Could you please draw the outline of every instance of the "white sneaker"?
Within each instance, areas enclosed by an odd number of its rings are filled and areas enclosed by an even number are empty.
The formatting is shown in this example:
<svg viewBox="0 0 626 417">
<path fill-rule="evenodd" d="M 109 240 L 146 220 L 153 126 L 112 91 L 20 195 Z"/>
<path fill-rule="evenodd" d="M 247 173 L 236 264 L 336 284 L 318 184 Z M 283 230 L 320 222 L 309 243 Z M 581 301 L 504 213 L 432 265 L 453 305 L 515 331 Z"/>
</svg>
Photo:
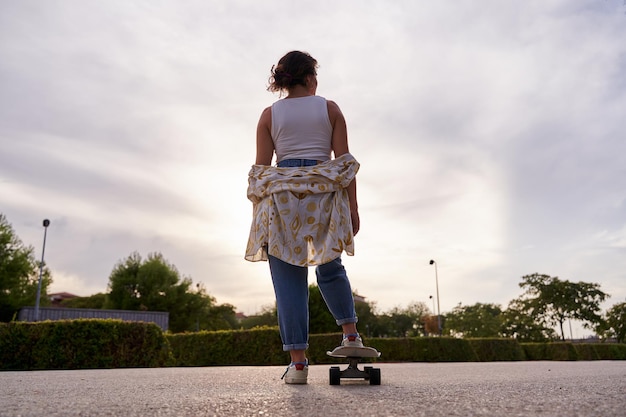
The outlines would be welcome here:
<svg viewBox="0 0 626 417">
<path fill-rule="evenodd" d="M 306 384 L 308 375 L 308 360 L 305 362 L 301 362 L 291 363 L 287 368 L 281 379 L 284 379 L 286 384 Z"/>
<path fill-rule="evenodd" d="M 341 346 L 346 347 L 350 347 L 363 348 L 364 346 L 361 337 L 357 334 L 349 334 L 345 335 L 344 333 L 341 345 Z"/>
</svg>

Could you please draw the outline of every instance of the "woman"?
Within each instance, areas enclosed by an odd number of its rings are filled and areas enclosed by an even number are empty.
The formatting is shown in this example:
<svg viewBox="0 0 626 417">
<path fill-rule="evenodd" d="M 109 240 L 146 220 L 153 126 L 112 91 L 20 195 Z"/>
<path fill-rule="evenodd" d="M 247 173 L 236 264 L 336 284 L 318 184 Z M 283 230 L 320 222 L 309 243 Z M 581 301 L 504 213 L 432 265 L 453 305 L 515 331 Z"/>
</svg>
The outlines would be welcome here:
<svg viewBox="0 0 626 417">
<path fill-rule="evenodd" d="M 343 331 L 342 346 L 364 347 L 355 326 L 357 321 L 350 283 L 340 259 L 341 252 L 353 255 L 353 237 L 360 230 L 355 177 L 359 164 L 349 153 L 345 119 L 337 104 L 317 95 L 317 61 L 307 53 L 293 50 L 281 58 L 276 66 L 272 67 L 268 90 L 287 95 L 263 111 L 258 124 L 256 162 L 249 174 L 248 198 L 254 203 L 254 217 L 245 258 L 250 261 L 268 260 L 276 296 L 279 327 L 284 350 L 290 352 L 291 362 L 283 376 L 286 383 L 307 383 L 308 363 L 305 352 L 308 347 L 308 296 L 307 267 L 315 264 L 318 285 L 328 308 Z M 274 153 L 278 162 L 276 167 L 271 166 Z"/>
</svg>

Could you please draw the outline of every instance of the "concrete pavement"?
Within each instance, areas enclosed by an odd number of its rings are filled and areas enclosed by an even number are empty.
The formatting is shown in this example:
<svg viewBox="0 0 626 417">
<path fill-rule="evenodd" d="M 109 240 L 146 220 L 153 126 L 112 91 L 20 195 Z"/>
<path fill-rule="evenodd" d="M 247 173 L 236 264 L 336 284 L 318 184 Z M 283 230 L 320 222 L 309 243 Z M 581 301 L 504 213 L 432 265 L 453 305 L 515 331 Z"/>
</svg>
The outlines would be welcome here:
<svg viewBox="0 0 626 417">
<path fill-rule="evenodd" d="M 219 367 L 13 372 L 0 372 L 0 416 L 333 416 L 604 416 L 626 416 L 626 361 L 595 361 L 591 362 L 522 362 L 373 364 L 382 371 L 382 385 L 373 386 L 361 381 L 342 381 L 342 386 L 329 386 L 327 365 L 310 366 L 309 385 L 300 386 L 286 385 L 279 379 L 285 367 Z"/>
</svg>

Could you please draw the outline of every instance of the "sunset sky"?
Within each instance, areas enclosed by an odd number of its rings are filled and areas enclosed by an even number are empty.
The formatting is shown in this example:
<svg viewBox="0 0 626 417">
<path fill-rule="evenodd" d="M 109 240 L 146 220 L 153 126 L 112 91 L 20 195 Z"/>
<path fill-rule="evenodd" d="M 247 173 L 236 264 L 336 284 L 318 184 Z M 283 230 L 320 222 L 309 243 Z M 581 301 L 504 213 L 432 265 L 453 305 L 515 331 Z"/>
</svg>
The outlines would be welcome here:
<svg viewBox="0 0 626 417">
<path fill-rule="evenodd" d="M 0 0 L 0 209 L 24 243 L 41 256 L 44 217 L 49 219 L 45 258 L 55 280 L 49 291 L 88 295 L 105 291 L 113 266 L 136 250 L 143 256 L 160 251 L 183 275 L 203 284 L 216 299 L 250 315 L 275 301 L 267 263 L 250 263 L 243 260 L 253 205 L 246 198 L 247 175 L 255 156 L 255 129 L 261 111 L 279 97 L 266 91 L 269 70 L 284 53 L 296 49 L 310 52 L 319 62 L 317 94 L 338 102 L 347 120 L 351 152 L 362 165 L 357 177 L 361 224 L 354 257 L 343 256 L 354 289 L 383 311 L 418 300 L 432 307 L 429 295 L 435 295 L 435 270 L 428 260 L 437 261 L 442 314 L 460 304 L 507 303 L 521 294 L 520 277 L 537 272 L 572 281 L 598 282 L 611 297 L 602 307 L 626 301 L 626 6 L 621 0 L 352 1 L 256 1 Z"/>
</svg>

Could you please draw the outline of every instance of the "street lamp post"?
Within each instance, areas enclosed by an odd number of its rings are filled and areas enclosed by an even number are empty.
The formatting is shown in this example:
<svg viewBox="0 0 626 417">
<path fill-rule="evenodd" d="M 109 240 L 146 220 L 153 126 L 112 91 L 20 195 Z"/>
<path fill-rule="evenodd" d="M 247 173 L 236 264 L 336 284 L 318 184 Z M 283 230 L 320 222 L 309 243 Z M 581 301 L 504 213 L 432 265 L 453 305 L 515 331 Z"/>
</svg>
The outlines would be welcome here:
<svg viewBox="0 0 626 417">
<path fill-rule="evenodd" d="M 40 271 L 37 292 L 36 296 L 35 313 L 35 321 L 39 321 L 39 308 L 41 291 L 44 260 L 45 248 L 47 232 L 47 228 L 50 224 L 50 220 L 46 219 L 43 220 L 44 234 L 42 253 L 42 256 L 40 266 Z"/>
<path fill-rule="evenodd" d="M 433 300 L 432 301 L 433 307 L 432 312 L 433 316 L 436 312 L 435 305 L 435 300 L 433 296 L 431 295 L 429 295 L 429 299 Z"/>
<path fill-rule="evenodd" d="M 440 311 L 439 290 L 438 287 L 438 279 L 437 264 L 434 260 L 430 259 L 430 265 L 435 265 L 436 285 L 437 306 L 438 325 L 439 333 L 440 337 L 442 334 L 441 318 Z"/>
<path fill-rule="evenodd" d="M 197 315 L 196 320 L 196 332 L 199 332 L 199 312 L 197 312 L 196 315 Z M 199 281 L 196 285 L 197 291 L 198 294 L 200 290 L 200 284 Z"/>
</svg>

